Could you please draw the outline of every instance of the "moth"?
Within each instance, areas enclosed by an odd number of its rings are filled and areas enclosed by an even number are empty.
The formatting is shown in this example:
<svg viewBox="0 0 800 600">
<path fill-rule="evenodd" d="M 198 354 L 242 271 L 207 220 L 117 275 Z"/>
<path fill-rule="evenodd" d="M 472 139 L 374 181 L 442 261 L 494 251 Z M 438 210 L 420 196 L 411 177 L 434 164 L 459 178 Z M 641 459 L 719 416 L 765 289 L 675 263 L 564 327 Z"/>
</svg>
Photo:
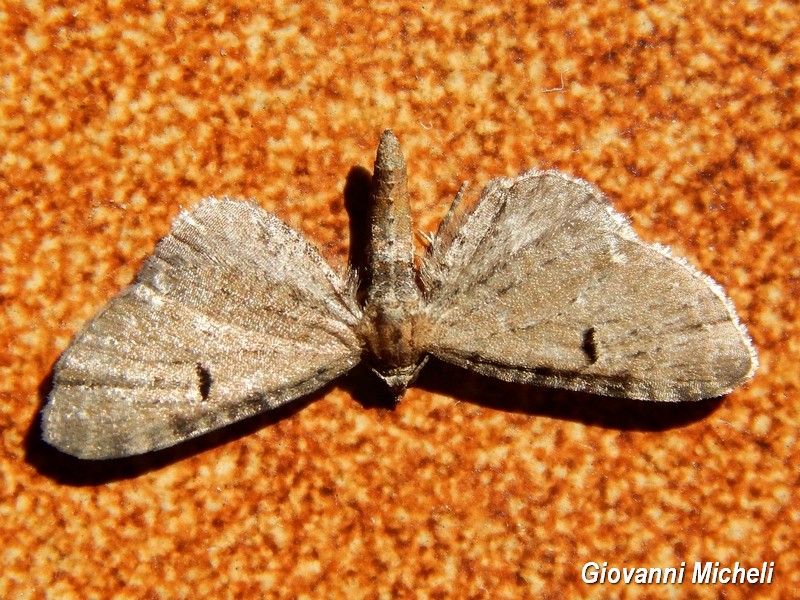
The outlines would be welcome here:
<svg viewBox="0 0 800 600">
<path fill-rule="evenodd" d="M 302 397 L 365 361 L 399 398 L 430 356 L 503 380 L 642 400 L 681 401 L 721 396 L 754 376 L 758 355 L 723 288 L 662 246 L 643 242 L 598 190 L 586 182 L 555 171 L 529 171 L 518 176 L 491 180 L 476 202 L 465 203 L 458 194 L 416 269 L 405 163 L 397 138 L 387 129 L 380 138 L 372 181 L 366 294 L 358 301 L 356 276 L 340 277 L 299 234 L 252 202 L 207 197 L 191 212 L 183 211 L 143 265 L 134 282 L 111 301 L 78 333 L 55 365 L 52 388 L 42 416 L 43 440 L 66 453 L 90 460 L 123 457 L 163 448 Z"/>
</svg>

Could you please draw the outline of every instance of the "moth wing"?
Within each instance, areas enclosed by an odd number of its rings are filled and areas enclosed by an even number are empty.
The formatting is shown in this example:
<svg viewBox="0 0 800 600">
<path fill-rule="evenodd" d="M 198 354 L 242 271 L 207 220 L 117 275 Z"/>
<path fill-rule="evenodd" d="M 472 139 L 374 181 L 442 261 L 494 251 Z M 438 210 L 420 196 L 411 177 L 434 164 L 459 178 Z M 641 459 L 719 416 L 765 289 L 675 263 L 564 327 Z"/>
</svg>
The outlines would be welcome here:
<svg viewBox="0 0 800 600">
<path fill-rule="evenodd" d="M 117 296 L 77 335 L 55 365 L 52 390 L 42 415 L 43 439 L 66 453 L 85 458 L 113 458 L 160 449 L 269 409 L 311 392 L 354 366 L 360 359 L 360 343 L 355 332 L 360 315 L 352 288 L 335 275 L 319 254 L 293 230 L 252 203 L 208 198 L 192 212 L 183 212 L 143 265 L 134 283 Z"/>
<path fill-rule="evenodd" d="M 752 376 L 758 364 L 755 350 L 730 301 L 716 283 L 659 245 L 643 243 L 599 191 L 587 183 L 553 171 L 532 171 L 515 178 L 492 180 L 472 208 L 457 207 L 455 203 L 423 260 L 422 275 L 426 298 L 420 344 L 430 353 L 446 361 L 505 380 L 622 397 L 668 401 L 690 400 L 723 395 Z"/>
</svg>

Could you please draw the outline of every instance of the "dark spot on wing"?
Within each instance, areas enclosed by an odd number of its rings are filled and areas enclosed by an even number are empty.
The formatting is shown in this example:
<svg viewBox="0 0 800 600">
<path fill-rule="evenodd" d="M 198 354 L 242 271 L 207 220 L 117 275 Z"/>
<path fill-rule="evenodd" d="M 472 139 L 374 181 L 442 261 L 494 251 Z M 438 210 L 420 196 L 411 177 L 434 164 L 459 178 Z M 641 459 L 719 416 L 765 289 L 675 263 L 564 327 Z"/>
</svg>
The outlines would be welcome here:
<svg viewBox="0 0 800 600">
<path fill-rule="evenodd" d="M 227 408 L 224 413 L 227 422 L 234 422 L 251 415 L 261 412 L 269 407 L 268 399 L 265 394 L 256 392 L 249 395 L 239 402 Z"/>
<path fill-rule="evenodd" d="M 555 377 L 559 376 L 559 371 L 548 367 L 535 367 L 531 369 L 530 368 L 530 372 L 537 376 L 544 377 Z"/>
<path fill-rule="evenodd" d="M 506 285 L 500 289 L 498 290 L 497 295 L 499 296 L 503 296 L 514 288 L 516 284 L 516 281 Z"/>
<path fill-rule="evenodd" d="M 129 455 L 130 453 L 131 442 L 129 436 L 125 434 L 112 431 L 106 432 L 105 446 L 114 450 L 112 456 L 117 457 L 121 457 Z"/>
<path fill-rule="evenodd" d="M 598 356 L 598 351 L 595 336 L 595 329 L 591 327 L 584 331 L 582 345 L 582 349 L 589 360 L 590 364 L 594 364 L 597 360 Z"/>
<path fill-rule="evenodd" d="M 198 378 L 199 391 L 203 401 L 207 400 L 209 395 L 211 386 L 213 381 L 210 371 L 200 363 L 196 363 L 196 371 Z"/>
<path fill-rule="evenodd" d="M 181 417 L 177 415 L 173 415 L 170 421 L 171 428 L 175 439 L 178 440 L 182 440 L 192 436 L 197 430 L 198 423 L 196 419 Z"/>
</svg>

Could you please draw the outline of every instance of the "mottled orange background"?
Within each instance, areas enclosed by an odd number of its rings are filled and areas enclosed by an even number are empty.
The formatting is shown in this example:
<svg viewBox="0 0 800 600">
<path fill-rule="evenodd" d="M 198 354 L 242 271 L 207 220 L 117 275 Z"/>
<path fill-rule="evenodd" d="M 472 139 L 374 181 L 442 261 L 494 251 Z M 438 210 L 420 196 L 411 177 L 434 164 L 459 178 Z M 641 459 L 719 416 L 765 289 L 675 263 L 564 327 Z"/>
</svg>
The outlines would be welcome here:
<svg viewBox="0 0 800 600">
<path fill-rule="evenodd" d="M 308 597 L 347 598 L 792 597 L 800 587 L 798 404 L 800 345 L 798 240 L 800 11 L 794 2 L 498 2 L 204 3 L 167 8 L 156 2 L 49 3 L 32 1 L 0 5 L 0 571 L 2 598 Z M 605 191 L 644 239 L 665 243 L 725 286 L 760 351 L 761 367 L 752 382 L 724 398 L 685 405 L 660 405 L 498 383 L 433 361 L 396 410 L 384 407 L 382 385 L 363 369 L 284 409 L 163 452 L 120 461 L 80 462 L 41 443 L 37 415 L 49 389 L 52 366 L 75 332 L 132 277 L 179 210 L 210 194 L 253 198 L 300 230 L 341 270 L 348 258 L 351 217 L 360 215 L 364 175 L 383 127 L 397 132 L 409 162 L 412 205 L 419 229 L 434 230 L 462 180 L 478 189 L 492 177 L 551 166 L 589 180 Z M 771 586 L 591 586 L 580 580 L 587 560 L 623 567 L 666 567 L 706 560 L 753 565 L 776 562 Z"/>
</svg>

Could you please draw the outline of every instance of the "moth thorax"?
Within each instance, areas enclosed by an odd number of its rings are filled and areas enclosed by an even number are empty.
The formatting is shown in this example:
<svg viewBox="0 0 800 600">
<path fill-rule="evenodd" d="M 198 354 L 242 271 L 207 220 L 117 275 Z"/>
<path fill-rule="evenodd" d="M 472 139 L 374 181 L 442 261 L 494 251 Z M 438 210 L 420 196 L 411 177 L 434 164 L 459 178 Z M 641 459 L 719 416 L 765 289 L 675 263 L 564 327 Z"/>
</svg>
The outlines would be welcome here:
<svg viewBox="0 0 800 600">
<path fill-rule="evenodd" d="M 413 380 L 424 363 L 425 356 L 416 343 L 420 338 L 418 330 L 419 298 L 410 298 L 391 302 L 368 302 L 364 309 L 364 315 L 362 335 L 366 345 L 366 359 L 372 368 L 396 394 L 401 394 Z"/>
</svg>

